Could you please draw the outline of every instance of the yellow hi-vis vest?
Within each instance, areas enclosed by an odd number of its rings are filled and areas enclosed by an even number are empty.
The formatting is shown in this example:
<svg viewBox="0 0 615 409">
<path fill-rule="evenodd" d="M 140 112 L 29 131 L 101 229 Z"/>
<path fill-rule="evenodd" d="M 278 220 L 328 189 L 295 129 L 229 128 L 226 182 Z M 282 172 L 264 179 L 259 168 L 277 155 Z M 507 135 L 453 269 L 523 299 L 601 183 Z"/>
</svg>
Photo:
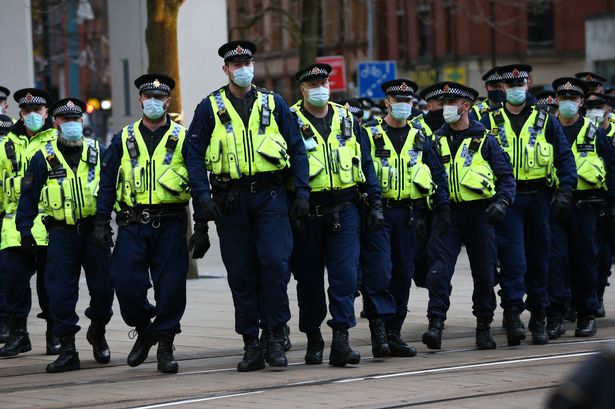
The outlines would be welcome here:
<svg viewBox="0 0 615 409">
<path fill-rule="evenodd" d="M 434 194 L 435 188 L 429 167 L 423 161 L 423 149 L 426 137 L 423 133 L 412 126 L 408 120 L 409 129 L 410 129 L 399 155 L 382 126 L 383 119 L 378 119 L 376 124 L 369 126 L 365 126 L 370 139 L 371 154 L 382 192 L 382 198 L 398 200 L 409 199 L 417 199 Z"/>
<path fill-rule="evenodd" d="M 205 162 L 207 169 L 216 175 L 226 175 L 233 179 L 238 179 L 244 176 L 250 176 L 265 172 L 271 172 L 281 170 L 290 166 L 288 150 L 286 141 L 280 132 L 273 113 L 275 108 L 274 94 L 256 89 L 256 97 L 246 129 L 243 121 L 226 96 L 225 88 L 216 91 L 209 96 L 215 120 L 215 125 L 205 157 Z"/>
<path fill-rule="evenodd" d="M 57 147 L 57 140 L 47 142 L 42 150 L 47 165 L 48 179 L 41 192 L 41 202 L 46 214 L 69 225 L 74 225 L 81 219 L 95 215 L 96 209 L 96 199 L 100 178 L 100 148 L 98 142 L 92 139 L 85 138 L 83 143 L 81 159 L 75 172 L 66 161 L 64 157 Z"/>
<path fill-rule="evenodd" d="M 309 184 L 312 192 L 332 191 L 350 188 L 366 180 L 362 170 L 361 147 L 354 134 L 352 114 L 344 107 L 336 103 L 328 102 L 328 108 L 333 110 L 332 120 L 330 133 L 327 138 L 323 137 L 309 121 L 301 111 L 302 101 L 300 100 L 291 108 L 291 112 L 296 116 L 305 145 L 309 164 Z"/>
<path fill-rule="evenodd" d="M 187 203 L 190 197 L 188 181 L 188 174 L 182 154 L 182 148 L 185 140 L 186 128 L 172 121 L 167 132 L 163 136 L 154 151 L 152 156 L 149 155 L 147 147 L 139 130 L 140 119 L 122 129 L 121 140 L 123 151 L 118 172 L 118 177 L 116 187 L 117 203 L 132 207 L 139 205 L 152 205 L 172 203 Z"/>
<path fill-rule="evenodd" d="M 485 131 L 485 134 L 470 138 L 464 138 L 454 157 L 451 156 L 451 151 L 447 137 L 444 135 L 437 136 L 437 142 L 441 160 L 446 169 L 448 177 L 448 183 L 450 194 L 450 200 L 456 202 L 464 202 L 490 198 L 494 196 L 496 192 L 495 187 L 495 177 L 490 165 L 481 154 L 482 148 L 489 131 Z"/>
<path fill-rule="evenodd" d="M 547 142 L 545 134 L 548 120 L 548 115 L 546 111 L 534 107 L 532 112 L 518 135 L 513 131 L 511 123 L 503 108 L 489 113 L 491 131 L 495 136 L 497 141 L 508 155 L 512 163 L 513 173 L 517 181 L 528 181 L 546 179 L 550 183 L 553 167 L 553 146 Z"/>
<path fill-rule="evenodd" d="M 2 177 L 5 216 L 2 224 L 1 241 L 0 248 L 18 247 L 21 243 L 21 236 L 16 227 L 15 214 L 21 193 L 22 179 L 32 157 L 48 142 L 57 139 L 57 132 L 54 127 L 41 132 L 30 138 L 26 135 L 17 135 L 11 132 L 0 142 L 0 173 Z M 37 244 L 42 247 L 47 245 L 47 232 L 42 222 L 43 210 L 39 202 L 39 213 L 34 222 L 31 232 Z"/>
<path fill-rule="evenodd" d="M 597 128 L 588 118 L 584 117 L 584 123 L 574 141 L 571 147 L 576 162 L 578 181 L 576 191 L 587 190 L 604 189 L 606 186 L 606 171 L 603 159 L 598 156 L 596 147 L 597 133 Z"/>
<path fill-rule="evenodd" d="M 471 109 L 474 111 L 479 121 L 480 121 L 481 117 L 492 109 L 486 99 L 485 101 L 480 101 L 473 105 Z"/>
</svg>

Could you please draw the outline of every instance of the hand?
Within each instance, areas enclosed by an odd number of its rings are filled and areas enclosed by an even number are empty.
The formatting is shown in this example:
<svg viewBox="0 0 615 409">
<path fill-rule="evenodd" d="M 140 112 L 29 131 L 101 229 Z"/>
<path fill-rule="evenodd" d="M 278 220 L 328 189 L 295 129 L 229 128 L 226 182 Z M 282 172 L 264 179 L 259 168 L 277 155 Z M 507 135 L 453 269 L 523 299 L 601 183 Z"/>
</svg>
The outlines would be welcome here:
<svg viewBox="0 0 615 409">
<path fill-rule="evenodd" d="M 487 222 L 492 225 L 500 224 L 504 219 L 506 215 L 506 211 L 508 206 L 508 204 L 504 199 L 500 199 L 493 202 L 489 205 L 485 211 L 485 213 L 487 216 Z"/>
<path fill-rule="evenodd" d="M 216 221 L 222 217 L 222 213 L 221 213 L 220 209 L 215 201 L 211 199 L 205 199 L 201 204 L 201 212 L 203 219 L 204 217 L 205 222 L 210 221 Z"/>
<path fill-rule="evenodd" d="M 289 217 L 292 219 L 303 219 L 309 215 L 309 199 L 304 197 L 300 197 L 298 196 L 291 205 L 289 213 Z"/>
<path fill-rule="evenodd" d="M 572 200 L 572 193 L 568 191 L 558 191 L 553 201 L 552 206 L 553 215 L 558 222 L 564 223 L 567 219 L 570 209 Z"/>
<path fill-rule="evenodd" d="M 97 220 L 94 223 L 93 237 L 95 244 L 99 247 L 103 249 L 108 249 L 114 246 L 113 242 L 112 237 L 113 232 L 108 221 Z"/>
<path fill-rule="evenodd" d="M 433 219 L 432 225 L 433 225 L 432 229 L 440 235 L 444 235 L 448 233 L 451 225 L 451 214 L 450 207 L 448 203 L 444 203 L 435 206 L 434 210 Z"/>
<path fill-rule="evenodd" d="M 208 227 L 206 222 L 197 222 L 194 227 L 194 232 L 189 240 L 189 251 L 192 251 L 192 259 L 198 259 L 203 258 L 206 253 L 209 249 L 211 244 L 209 239 L 208 232 Z"/>
<path fill-rule="evenodd" d="M 30 256 L 36 256 L 37 252 L 37 244 L 34 238 L 31 234 L 26 233 L 26 234 L 22 233 L 21 236 L 21 250 L 25 255 Z"/>
<path fill-rule="evenodd" d="M 372 200 L 369 205 L 369 210 L 367 224 L 367 228 L 372 231 L 376 230 L 384 225 L 384 218 L 382 202 L 379 200 Z"/>
</svg>

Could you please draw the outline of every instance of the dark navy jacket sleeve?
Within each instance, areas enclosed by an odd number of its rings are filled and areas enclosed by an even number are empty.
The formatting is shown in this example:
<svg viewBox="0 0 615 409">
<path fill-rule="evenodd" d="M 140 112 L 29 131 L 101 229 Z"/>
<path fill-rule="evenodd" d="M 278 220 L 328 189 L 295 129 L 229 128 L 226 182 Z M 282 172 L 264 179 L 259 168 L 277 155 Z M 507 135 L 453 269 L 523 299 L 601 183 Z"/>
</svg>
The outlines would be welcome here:
<svg viewBox="0 0 615 409">
<path fill-rule="evenodd" d="M 512 205 L 515 196 L 516 188 L 516 184 L 511 165 L 500 145 L 492 134 L 487 134 L 481 152 L 483 156 L 489 163 L 493 171 L 496 178 L 496 193 L 495 200 L 505 199 L 509 205 Z"/>
<path fill-rule="evenodd" d="M 199 204 L 206 200 L 211 199 L 211 188 L 209 182 L 205 165 L 205 154 L 211 138 L 211 134 L 215 126 L 214 113 L 209 98 L 204 98 L 197 106 L 191 123 L 188 129 L 186 142 L 187 150 L 186 164 L 189 177 L 189 182 L 194 202 Z"/>
<path fill-rule="evenodd" d="M 369 137 L 365 128 L 359 126 L 357 119 L 353 117 L 353 126 L 355 137 L 360 144 L 361 152 L 362 168 L 366 181 L 360 185 L 361 190 L 368 195 L 367 199 L 369 203 L 375 200 L 380 200 L 381 193 L 378 180 L 372 158 Z"/>
<path fill-rule="evenodd" d="M 486 129 L 490 130 L 491 128 L 490 116 L 489 113 L 485 113 L 478 121 L 485 126 Z"/>
<path fill-rule="evenodd" d="M 577 181 L 576 165 L 575 160 L 565 133 L 557 119 L 549 114 L 546 132 L 546 140 L 553 146 L 554 154 L 554 165 L 556 169 L 556 174 L 559 181 L 559 189 L 563 191 L 571 191 L 576 189 Z"/>
<path fill-rule="evenodd" d="M 430 169 L 433 182 L 436 184 L 436 190 L 434 196 L 434 204 L 436 205 L 450 202 L 449 201 L 450 193 L 448 188 L 448 184 L 446 171 L 436 151 L 435 144 L 428 138 L 426 138 L 423 153 L 423 161 Z"/>
<path fill-rule="evenodd" d="M 22 189 L 16 213 L 16 226 L 17 230 L 24 235 L 31 235 L 31 229 L 38 214 L 38 207 L 41 191 L 47 182 L 48 175 L 47 164 L 42 152 L 37 152 L 33 157 L 30 163 L 22 181 Z"/>
<path fill-rule="evenodd" d="M 97 219 L 106 221 L 110 220 L 114 204 L 116 200 L 116 187 L 118 171 L 122 154 L 121 137 L 121 132 L 115 135 L 109 146 L 104 153 L 101 166 L 100 183 L 97 199 L 97 206 L 96 217 Z"/>
<path fill-rule="evenodd" d="M 615 150 L 606 134 L 605 129 L 599 128 L 597 132 L 596 147 L 598 156 L 603 159 L 606 171 L 606 176 L 607 196 L 610 198 L 615 198 Z"/>
<path fill-rule="evenodd" d="M 300 131 L 297 121 L 292 120 L 290 111 L 286 102 L 280 95 L 274 94 L 275 108 L 273 112 L 281 134 L 285 139 L 288 147 L 288 154 L 290 155 L 291 171 L 294 177 L 294 183 L 297 196 L 307 198 L 309 195 L 309 165 L 304 143 Z"/>
</svg>

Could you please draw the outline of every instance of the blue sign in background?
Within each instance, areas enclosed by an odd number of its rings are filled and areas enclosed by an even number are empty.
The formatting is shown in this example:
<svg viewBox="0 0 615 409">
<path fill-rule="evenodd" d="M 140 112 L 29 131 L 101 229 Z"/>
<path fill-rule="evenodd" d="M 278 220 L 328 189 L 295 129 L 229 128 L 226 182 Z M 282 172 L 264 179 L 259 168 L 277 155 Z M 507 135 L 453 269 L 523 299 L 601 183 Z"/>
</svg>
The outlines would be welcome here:
<svg viewBox="0 0 615 409">
<path fill-rule="evenodd" d="M 359 62 L 357 65 L 357 70 L 359 93 L 359 97 L 376 98 L 374 99 L 384 98 L 384 94 L 380 87 L 382 83 L 396 78 L 396 61 L 389 60 L 391 61 L 379 61 Z"/>
</svg>

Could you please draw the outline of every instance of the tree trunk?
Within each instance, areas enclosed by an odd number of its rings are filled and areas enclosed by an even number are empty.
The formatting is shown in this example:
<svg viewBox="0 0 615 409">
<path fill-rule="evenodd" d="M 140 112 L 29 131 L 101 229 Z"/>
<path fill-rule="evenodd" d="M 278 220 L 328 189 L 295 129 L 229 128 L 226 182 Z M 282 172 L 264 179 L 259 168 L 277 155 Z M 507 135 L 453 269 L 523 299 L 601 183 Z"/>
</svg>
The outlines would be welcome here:
<svg viewBox="0 0 615 409">
<path fill-rule="evenodd" d="M 314 63 L 317 55 L 318 41 L 318 23 L 321 0 L 303 0 L 302 8 L 301 37 L 299 55 L 299 69 Z"/>
<path fill-rule="evenodd" d="M 177 20 L 179 9 L 185 0 L 147 0 L 147 25 L 145 33 L 145 37 L 148 54 L 148 72 L 164 74 L 173 78 L 176 82 L 176 86 L 172 93 L 173 98 L 168 111 L 174 121 L 182 123 L 183 115 L 181 99 L 178 54 L 177 27 Z"/>
</svg>

